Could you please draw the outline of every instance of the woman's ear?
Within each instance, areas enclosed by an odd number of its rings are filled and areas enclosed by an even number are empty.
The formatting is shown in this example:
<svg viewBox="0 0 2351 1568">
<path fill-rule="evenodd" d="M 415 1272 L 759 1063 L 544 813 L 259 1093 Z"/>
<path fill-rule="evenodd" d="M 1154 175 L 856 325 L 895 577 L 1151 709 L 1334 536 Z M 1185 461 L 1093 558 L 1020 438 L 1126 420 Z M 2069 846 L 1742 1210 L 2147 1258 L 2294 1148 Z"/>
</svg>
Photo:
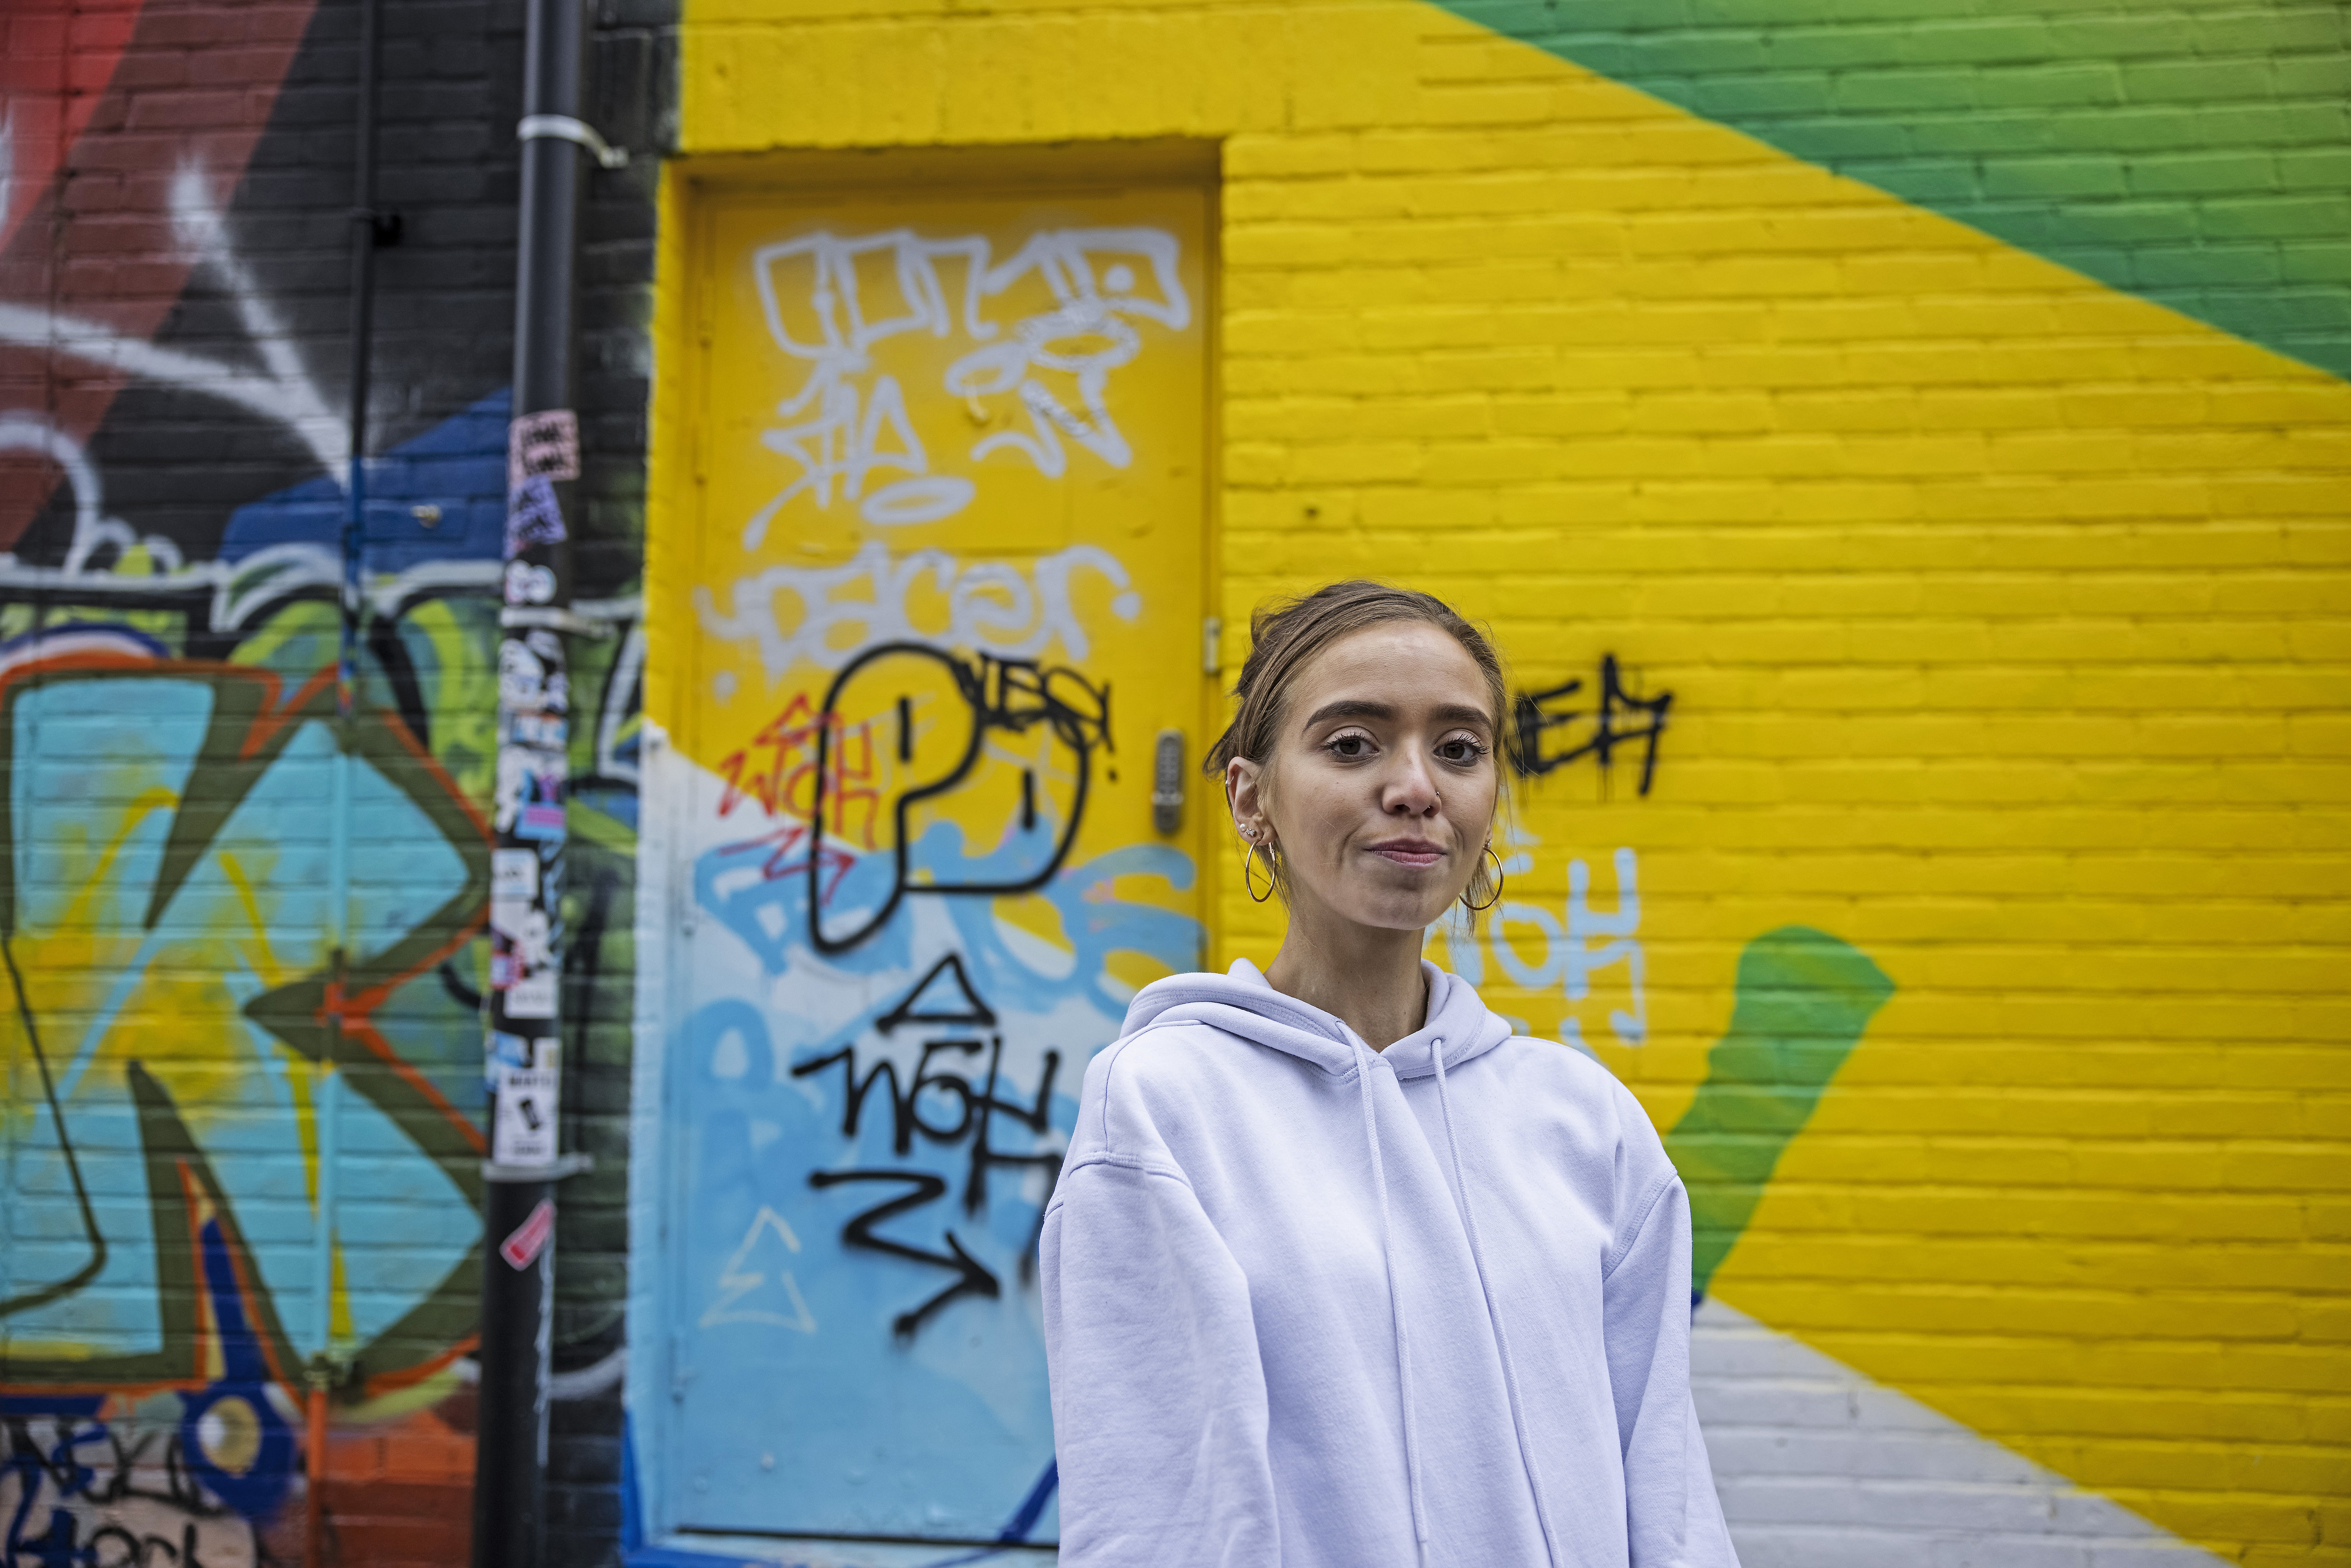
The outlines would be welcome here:
<svg viewBox="0 0 2351 1568">
<path fill-rule="evenodd" d="M 1270 843 L 1270 826 L 1262 792 L 1263 770 L 1259 763 L 1242 758 L 1234 758 L 1227 765 L 1224 782 L 1229 810 L 1238 832 L 1251 841 Z"/>
</svg>

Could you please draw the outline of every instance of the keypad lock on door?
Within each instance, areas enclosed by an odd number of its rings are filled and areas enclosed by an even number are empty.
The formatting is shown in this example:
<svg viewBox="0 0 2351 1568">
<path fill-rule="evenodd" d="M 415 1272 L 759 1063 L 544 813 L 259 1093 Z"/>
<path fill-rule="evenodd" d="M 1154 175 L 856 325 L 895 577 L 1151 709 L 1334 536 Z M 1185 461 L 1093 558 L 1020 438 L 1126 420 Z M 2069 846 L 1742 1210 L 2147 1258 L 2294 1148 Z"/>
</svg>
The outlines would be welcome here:
<svg viewBox="0 0 2351 1568">
<path fill-rule="evenodd" d="M 1151 798 L 1155 830 L 1163 836 L 1175 835 L 1181 827 L 1184 795 L 1184 738 L 1181 730 L 1171 728 L 1162 730 L 1155 738 L 1154 787 Z"/>
</svg>

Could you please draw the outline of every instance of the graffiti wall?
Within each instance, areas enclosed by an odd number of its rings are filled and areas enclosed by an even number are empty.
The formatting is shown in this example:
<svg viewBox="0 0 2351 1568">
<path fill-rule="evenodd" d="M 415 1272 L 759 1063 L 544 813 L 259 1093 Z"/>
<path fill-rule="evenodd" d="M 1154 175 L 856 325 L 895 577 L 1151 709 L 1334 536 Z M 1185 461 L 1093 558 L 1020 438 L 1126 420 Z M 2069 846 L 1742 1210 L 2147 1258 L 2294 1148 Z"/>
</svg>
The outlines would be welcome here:
<svg viewBox="0 0 2351 1568">
<path fill-rule="evenodd" d="M 352 81 L 348 7 L 152 0 L 103 11 L 32 0 L 0 17 L 0 1564 L 190 1563 L 448 1563 L 465 1553 L 484 1119 L 481 996 L 488 884 L 512 241 L 481 232 L 492 165 L 444 138 L 497 114 L 485 61 L 455 70 L 417 52 L 427 18 L 387 8 L 382 225 L 372 411 L 363 434 L 363 504 L 353 505 L 349 338 Z M 570 761 L 591 839 L 628 843 L 639 660 L 632 564 L 618 580 L 602 562 L 586 593 L 600 626 L 574 675 L 597 717 Z M 589 844 L 580 915 L 596 914 L 571 977 L 587 984 L 627 857 Z M 562 1364 L 617 1351 L 610 1313 L 601 1348 L 572 1312 Z M 307 1461 L 313 1386 L 328 1390 L 327 1471 Z M 504 25 L 461 6 L 434 25 L 487 40 Z M 429 75 L 450 95 L 426 107 L 413 89 Z M 322 1534 L 305 1541 L 305 1505 L 317 1500 Z"/>
<path fill-rule="evenodd" d="M 559 1219 L 550 1528 L 566 1562 L 723 1545 L 728 1562 L 932 1562 L 1056 1534 L 1030 1249 L 1085 1059 L 1150 977 L 1274 946 L 1192 771 L 1256 602 L 1349 572 L 1416 580 L 1490 621 L 1513 660 L 1508 887 L 1491 919 L 1432 930 L 1429 948 L 1533 1034 L 1594 1055 L 1641 1095 L 1693 1188 L 1698 1399 L 1732 1525 L 1750 1564 L 1962 1561 L 2306 1564 L 2341 1560 L 2343 1139 L 2346 350 L 2345 36 L 2328 6 L 1710 7 L 1318 0 L 1271 7 L 701 5 L 598 6 L 589 120 L 635 161 L 588 177 L 580 275 L 578 560 L 561 956 L 566 1145 L 597 1155 Z M 350 425 L 351 0 L 17 0 L 0 17 L 0 1566 L 294 1561 L 314 1495 L 333 1562 L 443 1565 L 465 1552 L 502 543 L 519 13 L 473 0 L 384 5 L 381 281 L 358 508 Z M 304 1458 L 314 1365 L 330 1403 L 326 1473 Z M 779 1545 L 791 1531 L 926 1545 Z"/>
<path fill-rule="evenodd" d="M 898 149 L 958 184 L 1182 154 L 1215 167 L 1211 615 L 1228 672 L 1258 601 L 1357 571 L 1422 583 L 1490 621 L 1514 663 L 1509 883 L 1493 920 L 1432 932 L 1430 948 L 1532 1033 L 1593 1054 L 1640 1094 L 1690 1183 L 1697 1214 L 1698 1394 L 1732 1525 L 1747 1563 L 2335 1561 L 2340 1493 L 2340 1129 L 2341 819 L 2342 496 L 2351 403 L 2339 379 L 2346 209 L 2312 193 L 2342 174 L 2340 18 L 2290 5 L 2109 16 L 2111 8 L 1528 5 L 1356 0 L 1241 10 L 1155 5 L 980 12 L 943 5 L 686 8 L 676 223 L 695 222 L 695 180 L 766 177 L 787 188 L 862 161 L 768 149 Z M 703 1051 L 747 1131 L 690 1157 L 758 1168 L 729 1147 L 784 1150 L 762 1178 L 801 1207 L 737 1199 L 656 1322 L 701 1349 L 631 1393 L 632 1421 L 700 1408 L 732 1332 L 799 1354 L 838 1318 L 810 1286 L 887 1265 L 905 1282 L 848 1313 L 883 1365 L 915 1379 L 1019 1294 L 964 1211 L 975 1132 L 1039 1105 L 1035 1069 L 986 1091 L 1003 1002 L 971 926 L 979 896 L 899 894 L 903 866 L 977 880 L 958 857 L 1018 844 L 916 810 L 865 847 L 827 822 L 781 904 L 684 840 L 672 906 L 706 923 L 737 896 L 739 981 L 669 978 L 699 1004 L 770 986 L 761 1011 L 663 1014 L 679 1105 Z M 747 611 L 737 567 L 700 570 L 693 657 L 735 646 L 773 693 L 719 743 L 687 741 L 713 818 L 753 722 L 824 737 L 830 682 L 871 741 L 801 743 L 809 812 L 851 790 L 815 773 L 899 756 L 897 694 L 941 703 L 953 670 L 852 664 L 893 596 L 920 541 L 893 511 L 946 504 L 945 484 L 1040 463 L 1008 439 L 964 470 L 941 456 L 1042 428 L 978 392 L 951 439 L 900 375 L 922 454 L 846 489 L 854 446 L 813 444 L 820 395 L 910 454 L 869 371 L 828 382 L 779 344 L 835 341 L 745 305 L 739 331 L 795 373 L 741 403 L 778 445 L 730 478 L 759 433 L 680 408 L 656 444 L 654 550 L 756 541 L 775 591 Z M 1195 847 L 1212 961 L 1271 953 L 1280 915 L 1245 901 L 1220 834 Z M 1004 1521 L 1025 1474 L 956 1449 L 919 1494 L 961 1511 L 975 1475 Z M 980 350 L 956 325 L 961 272 L 939 271 L 935 306 L 890 306 L 944 364 Z M 1102 473 L 1091 403 L 1050 382 L 1068 486 Z M 679 242 L 659 343 L 675 356 L 710 337 Z M 1002 618 L 945 641 L 972 660 L 1040 626 L 1045 583 Z M 1102 404 L 1145 462 L 1123 399 L 1162 341 L 1136 320 L 1138 352 L 1103 382 Z M 958 542 L 939 564 L 931 628 L 955 628 L 953 586 L 991 555 Z M 1111 677 L 1108 713 L 1123 779 L 1141 681 Z M 920 1406 L 962 1438 L 977 1372 Z M 1038 547 L 1100 542 L 1155 615 L 1155 583 L 1108 533 Z M 706 722 L 718 694 L 680 673 L 679 722 Z M 845 1385 L 810 1375 L 820 1396 L 779 1406 L 831 1424 Z M 711 1464 L 649 1477 L 648 1498 L 685 1498 Z M 967 1290 L 946 1229 L 1006 1293 Z M 880 1468 L 806 1491 L 826 1500 L 885 1484 Z M 793 1462 L 747 1427 L 734 1463 Z M 886 985 L 830 977 L 890 952 Z M 778 226 L 735 247 L 798 244 L 814 230 Z M 1085 654 L 1034 654 L 1102 685 Z M 964 231 L 907 221 L 926 246 Z"/>
<path fill-rule="evenodd" d="M 696 349 L 688 362 L 695 490 L 651 599 L 651 659 L 674 683 L 653 702 L 667 740 L 649 766 L 645 872 L 667 887 L 643 953 L 660 1098 L 640 1063 L 639 1182 L 659 1139 L 658 1242 L 637 1249 L 655 1301 L 632 1342 L 666 1335 L 656 1399 L 639 1405 L 639 1460 L 659 1527 L 971 1541 L 1053 1539 L 1053 1468 L 1035 1271 L 1037 1239 L 1086 1064 L 1143 984 L 1200 961 L 1196 759 L 1207 684 L 1202 666 L 1207 267 L 1204 193 L 1176 188 L 794 204 L 753 190 L 710 194 L 688 219 Z"/>
</svg>

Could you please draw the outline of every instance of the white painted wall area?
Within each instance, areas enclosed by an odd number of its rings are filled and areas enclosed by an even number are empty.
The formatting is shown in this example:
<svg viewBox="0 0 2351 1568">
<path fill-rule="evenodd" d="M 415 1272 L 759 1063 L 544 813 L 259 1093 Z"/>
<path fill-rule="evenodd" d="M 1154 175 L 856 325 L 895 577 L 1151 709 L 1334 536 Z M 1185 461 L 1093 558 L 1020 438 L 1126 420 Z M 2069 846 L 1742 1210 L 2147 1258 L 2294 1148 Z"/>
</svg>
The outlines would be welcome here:
<svg viewBox="0 0 2351 1568">
<path fill-rule="evenodd" d="M 1711 1298 L 1700 1307 L 1692 1333 L 1692 1384 L 1725 1511 L 1743 1568 L 2217 1568 L 2223 1561 L 1922 1404 Z"/>
</svg>

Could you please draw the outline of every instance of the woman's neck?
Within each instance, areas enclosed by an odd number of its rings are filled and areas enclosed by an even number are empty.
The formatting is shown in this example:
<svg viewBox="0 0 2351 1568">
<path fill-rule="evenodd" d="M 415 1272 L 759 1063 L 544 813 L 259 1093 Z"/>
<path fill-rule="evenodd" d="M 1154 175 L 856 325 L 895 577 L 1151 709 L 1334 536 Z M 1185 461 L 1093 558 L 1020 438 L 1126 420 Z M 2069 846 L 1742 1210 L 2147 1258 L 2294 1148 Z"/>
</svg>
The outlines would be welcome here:
<svg viewBox="0 0 2351 1568">
<path fill-rule="evenodd" d="M 1376 1051 L 1420 1030 L 1426 1018 L 1427 985 L 1419 963 L 1424 934 L 1416 929 L 1392 930 L 1332 920 L 1316 920 L 1307 909 L 1294 907 L 1281 949 L 1263 973 L 1275 989 L 1338 1017 Z"/>
</svg>

